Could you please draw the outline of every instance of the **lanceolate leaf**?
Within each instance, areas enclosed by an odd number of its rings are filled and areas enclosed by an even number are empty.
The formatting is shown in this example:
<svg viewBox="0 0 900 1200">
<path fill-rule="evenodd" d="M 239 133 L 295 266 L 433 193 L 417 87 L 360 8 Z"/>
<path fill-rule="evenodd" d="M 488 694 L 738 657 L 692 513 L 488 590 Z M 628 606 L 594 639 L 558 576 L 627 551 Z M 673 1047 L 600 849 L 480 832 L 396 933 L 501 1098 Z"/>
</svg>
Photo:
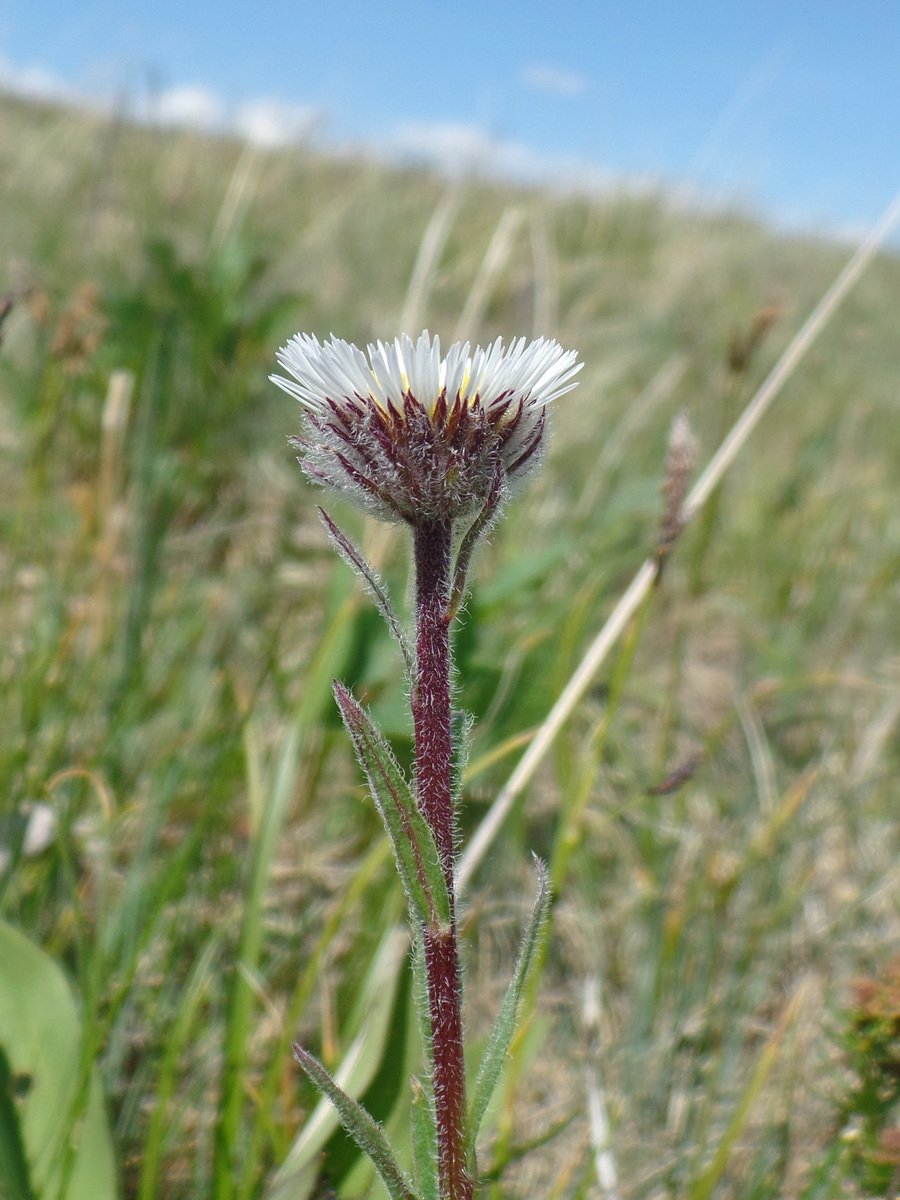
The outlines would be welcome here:
<svg viewBox="0 0 900 1200">
<path fill-rule="evenodd" d="M 417 806 L 414 795 L 389 747 L 358 703 L 341 683 L 335 683 L 335 695 L 343 719 L 371 788 L 374 800 L 383 819 L 392 844 L 399 871 L 412 907 L 420 921 L 433 930 L 448 929 L 451 923 L 450 900 L 434 836 Z"/>
<path fill-rule="evenodd" d="M 413 983 L 413 996 L 419 1028 L 429 1074 L 433 1071 L 433 1042 L 424 949 L 424 939 L 421 927 L 413 929 L 413 940 L 411 956 Z"/>
<path fill-rule="evenodd" d="M 342 1090 L 325 1068 L 314 1056 L 295 1043 L 292 1048 L 295 1057 L 309 1078 L 333 1104 L 345 1129 L 364 1153 L 368 1155 L 385 1185 L 392 1200 L 418 1200 L 399 1167 L 382 1129 L 366 1110 Z"/>
<path fill-rule="evenodd" d="M 403 971 L 409 940 L 405 927 L 394 925 L 389 916 L 387 927 L 362 977 L 357 981 L 355 1002 L 340 1030 L 340 1039 L 344 1049 L 339 1063 L 331 1074 L 340 1089 L 357 1100 L 371 1087 L 381 1070 L 389 1050 L 392 1018 L 397 1006 L 398 987 L 405 986 Z M 321 1155 L 340 1121 L 337 1111 L 325 1095 L 302 1125 L 289 1151 L 265 1192 L 266 1200 L 309 1200 L 316 1192 L 316 1182 L 321 1172 Z"/>
<path fill-rule="evenodd" d="M 538 874 L 538 888 L 534 906 L 522 943 L 514 972 L 485 1052 L 475 1085 L 469 1121 L 470 1157 L 474 1161 L 475 1139 L 500 1076 L 516 1027 L 519 1006 L 536 950 L 545 930 L 550 904 L 550 890 L 546 867 L 535 857 Z"/>
<path fill-rule="evenodd" d="M 465 596 L 469 566 L 475 549 L 480 539 L 487 531 L 498 513 L 503 490 L 504 476 L 502 470 L 498 462 L 487 500 L 481 512 L 464 536 L 457 553 L 449 610 L 451 619 L 456 616 L 463 602 Z"/>
<path fill-rule="evenodd" d="M 454 804 L 458 803 L 461 797 L 464 772 L 467 764 L 469 744 L 469 737 L 473 722 L 472 716 L 465 711 L 454 709 L 452 713 L 452 725 L 451 729 L 453 752 L 453 757 L 451 765 L 451 790 Z"/>
<path fill-rule="evenodd" d="M 439 1200 L 438 1158 L 436 1124 L 432 1101 L 428 1092 L 420 1080 L 414 1077 L 412 1081 L 413 1090 L 412 1113 L 413 1154 L 417 1187 L 421 1200 Z"/>
<path fill-rule="evenodd" d="M 391 604 L 386 590 L 372 567 L 361 552 L 340 528 L 336 525 L 325 511 L 320 507 L 318 511 L 333 544 L 336 550 L 361 578 L 399 647 L 403 656 L 407 674 L 411 680 L 414 676 L 414 659 L 409 644 Z"/>
</svg>

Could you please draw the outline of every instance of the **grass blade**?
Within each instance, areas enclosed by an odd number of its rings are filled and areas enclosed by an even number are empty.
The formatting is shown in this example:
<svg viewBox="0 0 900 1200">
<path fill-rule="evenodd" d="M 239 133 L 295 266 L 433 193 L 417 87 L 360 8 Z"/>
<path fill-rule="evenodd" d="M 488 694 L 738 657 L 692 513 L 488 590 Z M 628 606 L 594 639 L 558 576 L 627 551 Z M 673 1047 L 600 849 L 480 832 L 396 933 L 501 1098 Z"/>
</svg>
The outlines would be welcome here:
<svg viewBox="0 0 900 1200">
<path fill-rule="evenodd" d="M 355 1098 L 362 1096 L 376 1077 L 390 1039 L 392 1014 L 395 1010 L 408 944 L 408 933 L 403 927 L 390 924 L 359 987 L 358 1000 L 344 1035 L 352 1039 L 333 1074 L 336 1082 L 343 1091 Z M 266 1193 L 268 1200 L 307 1200 L 313 1193 L 321 1162 L 321 1154 L 338 1124 L 337 1114 L 329 1102 L 323 1099 L 304 1123 Z"/>
<path fill-rule="evenodd" d="M 732 1150 L 748 1119 L 752 1108 L 777 1060 L 784 1035 L 800 1014 L 805 996 L 805 987 L 801 986 L 786 1008 L 774 1032 L 764 1047 L 746 1088 L 741 1096 L 734 1114 L 712 1159 L 693 1183 L 689 1193 L 689 1200 L 708 1200 L 727 1167 Z"/>
<path fill-rule="evenodd" d="M 302 738 L 299 723 L 295 722 L 284 742 L 274 784 L 262 809 L 262 819 L 254 841 L 251 873 L 237 962 L 234 971 L 225 1036 L 225 1055 L 221 1102 L 215 1138 L 214 1170 L 216 1200 L 224 1200 L 234 1194 L 238 1176 L 237 1151 L 244 1096 L 242 1076 L 247 1059 L 254 1000 L 253 989 L 249 981 L 257 973 L 262 946 L 264 898 L 273 859 L 295 789 Z"/>
<path fill-rule="evenodd" d="M 219 939 L 214 937 L 207 944 L 191 975 L 174 1021 L 156 1087 L 155 1103 L 146 1138 L 137 1200 L 151 1200 L 158 1194 L 159 1170 L 166 1128 L 166 1117 L 176 1088 L 178 1067 L 181 1054 L 194 1026 L 200 1005 L 206 995 L 211 978 L 214 958 L 219 949 Z"/>
</svg>

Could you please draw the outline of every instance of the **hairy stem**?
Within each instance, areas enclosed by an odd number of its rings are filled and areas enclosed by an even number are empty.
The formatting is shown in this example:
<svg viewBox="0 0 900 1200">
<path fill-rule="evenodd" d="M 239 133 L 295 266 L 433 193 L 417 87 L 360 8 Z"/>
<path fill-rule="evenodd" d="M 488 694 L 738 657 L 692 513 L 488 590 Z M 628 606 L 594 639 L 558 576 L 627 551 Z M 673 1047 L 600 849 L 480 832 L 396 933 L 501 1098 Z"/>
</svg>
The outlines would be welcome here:
<svg viewBox="0 0 900 1200">
<path fill-rule="evenodd" d="M 454 911 L 454 820 L 452 791 L 451 682 L 449 612 L 453 530 L 449 522 L 422 523 L 414 528 L 414 553 L 416 588 L 416 673 L 412 697 L 415 742 L 417 802 L 433 832 L 441 858 L 451 902 L 451 916 Z M 424 948 L 431 1026 L 441 1200 L 472 1200 L 475 1185 L 467 1170 L 465 1076 L 461 1011 L 461 992 L 455 917 L 448 932 L 424 930 Z"/>
</svg>

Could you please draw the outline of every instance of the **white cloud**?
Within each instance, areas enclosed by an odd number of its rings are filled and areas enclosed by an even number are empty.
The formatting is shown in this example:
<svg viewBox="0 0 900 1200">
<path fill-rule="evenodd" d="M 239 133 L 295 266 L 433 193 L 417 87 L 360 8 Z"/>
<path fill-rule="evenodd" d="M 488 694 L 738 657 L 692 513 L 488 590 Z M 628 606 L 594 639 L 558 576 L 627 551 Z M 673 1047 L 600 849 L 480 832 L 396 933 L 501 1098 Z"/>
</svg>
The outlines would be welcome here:
<svg viewBox="0 0 900 1200">
<path fill-rule="evenodd" d="M 241 104 L 237 109 L 233 121 L 235 131 L 252 143 L 265 148 L 273 148 L 303 140 L 309 137 L 322 118 L 322 113 L 314 107 L 294 105 L 272 99 L 258 99 Z"/>
<path fill-rule="evenodd" d="M 495 139 L 482 127 L 462 123 L 442 122 L 405 122 L 397 127 L 388 138 L 385 147 L 389 154 L 405 159 L 422 160 L 451 172 L 479 171 L 495 165 L 502 159 L 508 163 L 521 160 L 528 152 L 525 147 L 513 142 L 502 142 Z"/>
<path fill-rule="evenodd" d="M 133 119 L 142 123 L 193 129 L 205 132 L 232 132 L 261 147 L 270 148 L 287 145 L 306 139 L 323 117 L 321 110 L 267 98 L 259 98 L 232 105 L 214 91 L 201 85 L 188 85 L 168 88 L 127 98 L 126 109 Z M 111 111 L 122 108 L 122 97 L 73 86 L 43 68 L 15 66 L 0 56 L 0 89 L 33 99 L 56 101 L 102 111 Z"/>
<path fill-rule="evenodd" d="M 19 67 L 9 63 L 5 58 L 0 58 L 0 88 L 28 98 L 44 100 L 58 100 L 70 102 L 77 100 L 78 95 L 76 90 L 48 70 L 38 67 Z"/>
<path fill-rule="evenodd" d="M 451 175 L 471 175 L 594 192 L 621 185 L 621 179 L 585 160 L 542 154 L 525 143 L 498 138 L 483 126 L 463 123 L 410 121 L 402 123 L 384 137 L 353 145 L 322 139 L 320 145 L 337 153 L 370 154 L 392 162 L 418 162 Z M 261 147 L 285 146 L 309 138 L 327 117 L 323 110 L 261 97 L 234 105 L 209 88 L 197 85 L 173 87 L 126 98 L 126 110 L 133 119 L 143 123 L 191 128 L 206 132 L 232 132 Z M 15 68 L 0 58 L 0 86 L 19 94 L 77 104 L 104 112 L 122 108 L 122 96 L 80 90 L 43 70 Z M 560 73 L 571 93 L 578 78 Z M 554 77 L 557 90 L 561 79 Z"/>
<path fill-rule="evenodd" d="M 144 119 L 152 123 L 210 131 L 221 129 L 226 126 L 226 110 L 221 100 L 215 93 L 201 86 L 187 86 L 166 89 L 151 96 L 142 108 Z"/>
<path fill-rule="evenodd" d="M 619 181 L 612 174 L 585 160 L 541 153 L 523 143 L 494 138 L 484 127 L 470 124 L 409 122 L 398 126 L 380 148 L 389 158 L 427 163 L 449 174 L 475 174 L 516 180 L 522 182 L 589 190 L 607 190 Z"/>
<path fill-rule="evenodd" d="M 587 82 L 583 76 L 545 63 L 535 63 L 525 67 L 522 72 L 522 81 L 531 89 L 561 97 L 570 98 L 581 94 L 587 90 Z"/>
</svg>

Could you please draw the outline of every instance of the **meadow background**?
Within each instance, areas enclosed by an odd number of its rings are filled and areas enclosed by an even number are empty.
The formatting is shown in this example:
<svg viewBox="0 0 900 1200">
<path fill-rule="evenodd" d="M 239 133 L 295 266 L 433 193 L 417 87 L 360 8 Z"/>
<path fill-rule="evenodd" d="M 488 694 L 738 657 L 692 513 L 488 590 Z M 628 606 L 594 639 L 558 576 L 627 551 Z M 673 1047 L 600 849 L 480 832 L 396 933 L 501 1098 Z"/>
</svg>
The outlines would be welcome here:
<svg viewBox="0 0 900 1200">
<path fill-rule="evenodd" d="M 37 987 L 18 1025 L 72 1026 L 65 1058 L 23 1074 L 8 1043 L 0 1068 L 4 1195 L 104 1199 L 71 1154 L 37 1167 L 26 1113 L 43 1085 L 76 1133 L 92 1122 L 122 1197 L 231 1198 L 377 1195 L 353 1149 L 325 1126 L 296 1177 L 274 1176 L 317 1103 L 287 1049 L 297 1037 L 335 1068 L 359 1045 L 358 1088 L 377 1117 L 402 1130 L 415 1057 L 404 949 L 395 932 L 404 908 L 384 840 L 330 697 L 335 676 L 354 687 L 408 763 L 411 744 L 396 653 L 357 581 L 331 550 L 285 436 L 299 431 L 297 407 L 267 381 L 276 348 L 297 329 L 361 342 L 427 326 L 444 339 L 551 335 L 584 358 L 580 387 L 556 406 L 548 462 L 483 548 L 456 639 L 460 703 L 477 718 L 460 831 L 469 837 L 636 568 L 657 546 L 667 434 L 676 412 L 687 410 L 705 461 L 848 256 L 846 245 L 777 233 L 746 213 L 689 209 L 658 192 L 558 195 L 295 150 L 262 151 L 226 137 L 135 127 L 114 118 L 4 97 L 0 102 L 0 260 L 12 301 L 0 350 L 0 706 L 0 917 L 63 968 L 72 996 Z M 749 1198 L 883 1194 L 897 1161 L 893 1127 L 900 987 L 887 972 L 897 951 L 900 530 L 900 352 L 896 316 L 900 261 L 881 254 L 817 342 L 701 517 L 683 535 L 657 589 L 566 729 L 473 881 L 464 922 L 469 1036 L 485 1037 L 505 987 L 534 886 L 530 850 L 551 861 L 558 898 L 540 986 L 482 1153 L 490 1197 Z M 405 596 L 408 556 L 402 532 L 377 530 L 330 498 L 327 508 L 370 549 L 398 600 Z M 612 1129 L 600 1181 L 592 1157 L 588 1096 L 601 1100 Z M 28 821 L 46 804 L 55 824 L 41 845 Z"/>
</svg>

